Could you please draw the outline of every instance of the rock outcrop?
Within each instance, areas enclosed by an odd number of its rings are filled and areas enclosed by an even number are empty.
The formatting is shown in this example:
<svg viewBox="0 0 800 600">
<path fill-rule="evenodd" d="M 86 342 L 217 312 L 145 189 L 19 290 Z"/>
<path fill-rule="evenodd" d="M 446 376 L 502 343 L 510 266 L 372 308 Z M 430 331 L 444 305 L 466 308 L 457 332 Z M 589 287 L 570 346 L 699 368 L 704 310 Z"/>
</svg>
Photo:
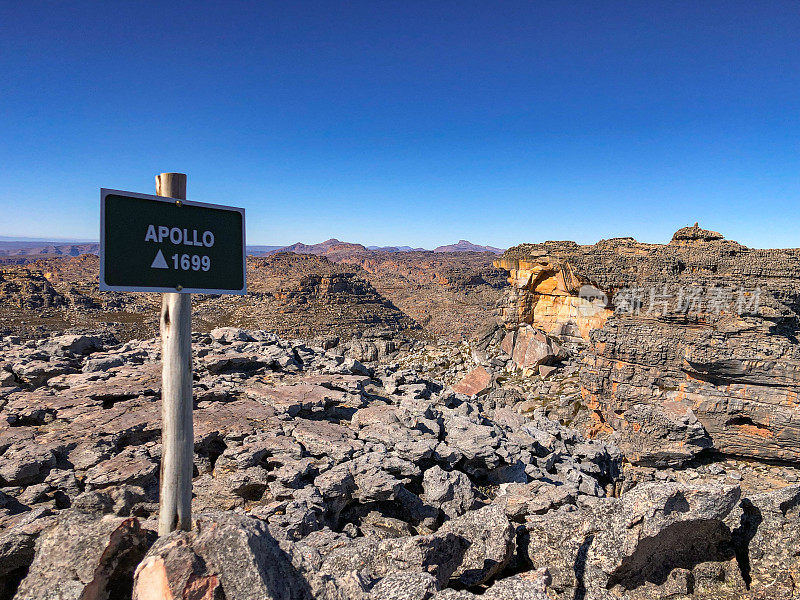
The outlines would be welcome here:
<svg viewBox="0 0 800 600">
<path fill-rule="evenodd" d="M 641 244 L 630 238 L 606 240 L 591 246 L 581 246 L 569 241 L 512 247 L 496 264 L 510 270 L 512 289 L 500 306 L 500 318 L 512 331 L 527 323 L 563 339 L 582 338 L 589 344 L 581 377 L 584 401 L 596 414 L 596 432 L 612 433 L 628 459 L 638 464 L 679 464 L 710 448 L 728 454 L 770 460 L 800 461 L 800 408 L 797 395 L 800 378 L 800 250 L 755 250 L 721 238 L 719 234 L 694 227 L 681 229 L 669 245 Z"/>
<path fill-rule="evenodd" d="M 530 519 L 526 526 L 530 536 L 527 551 L 534 566 L 548 569 L 552 579 L 550 586 L 559 598 L 582 597 L 591 600 L 606 598 L 662 598 L 676 592 L 685 596 L 693 595 L 693 581 L 707 562 L 717 562 L 726 573 L 719 585 L 722 589 L 734 587 L 744 593 L 745 585 L 735 561 L 730 531 L 723 521 L 736 506 L 740 496 L 739 487 L 705 486 L 692 487 L 676 484 L 643 484 L 622 497 L 586 503 L 573 512 L 558 511 Z M 669 589 L 682 583 L 682 589 Z"/>
</svg>

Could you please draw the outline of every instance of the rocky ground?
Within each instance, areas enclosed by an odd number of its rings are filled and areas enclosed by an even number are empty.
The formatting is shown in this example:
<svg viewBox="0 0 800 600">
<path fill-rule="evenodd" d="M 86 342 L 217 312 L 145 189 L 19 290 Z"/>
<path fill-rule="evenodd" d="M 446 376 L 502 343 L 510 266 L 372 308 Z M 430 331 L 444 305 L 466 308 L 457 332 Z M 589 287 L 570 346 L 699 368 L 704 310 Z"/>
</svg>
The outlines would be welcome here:
<svg viewBox="0 0 800 600">
<path fill-rule="evenodd" d="M 697 226 L 681 229 L 669 244 L 641 244 L 627 237 L 586 246 L 563 242 L 516 246 L 488 268 L 484 254 L 384 253 L 332 246 L 324 257 L 281 254 L 249 260 L 251 292 L 245 299 L 197 297 L 194 335 L 194 529 L 155 538 L 161 451 L 159 340 L 152 338 L 157 296 L 99 293 L 83 278 L 96 259 L 84 256 L 0 271 L 6 336 L 0 339 L 0 600 L 44 598 L 429 600 L 434 599 L 587 600 L 792 599 L 800 572 L 800 486 L 797 391 L 800 380 L 800 250 L 751 250 Z M 715 309 L 709 298 L 736 287 L 760 291 L 761 306 Z M 656 288 L 664 310 L 621 311 L 632 287 L 646 295 Z M 68 335 L 33 335 L 65 325 L 88 330 Z M 500 269 L 510 274 L 505 292 L 496 279 Z M 19 318 L 39 318 L 34 327 L 20 327 Z M 212 328 L 232 321 L 248 328 Z"/>
<path fill-rule="evenodd" d="M 221 598 L 492 599 L 598 598 L 792 598 L 798 561 L 800 488 L 794 468 L 716 459 L 679 469 L 652 469 L 629 466 L 616 446 L 592 440 L 546 416 L 547 408 L 533 408 L 531 393 L 498 383 L 496 374 L 516 367 L 512 356 L 503 352 L 504 331 L 494 329 L 462 356 L 463 365 L 425 367 L 422 360 L 446 348 L 399 337 L 365 355 L 364 338 L 348 342 L 321 337 L 315 345 L 284 340 L 269 332 L 225 328 L 194 336 L 195 466 L 193 501 L 195 528 L 156 540 L 160 422 L 159 342 L 154 339 L 120 344 L 108 337 L 70 335 L 25 342 L 11 336 L 0 343 L 0 598 Z M 552 372 L 527 377 L 544 387 L 572 368 L 567 352 L 548 339 Z M 475 369 L 491 370 L 495 381 L 474 392 Z M 455 381 L 449 385 L 436 376 L 436 369 Z"/>
</svg>

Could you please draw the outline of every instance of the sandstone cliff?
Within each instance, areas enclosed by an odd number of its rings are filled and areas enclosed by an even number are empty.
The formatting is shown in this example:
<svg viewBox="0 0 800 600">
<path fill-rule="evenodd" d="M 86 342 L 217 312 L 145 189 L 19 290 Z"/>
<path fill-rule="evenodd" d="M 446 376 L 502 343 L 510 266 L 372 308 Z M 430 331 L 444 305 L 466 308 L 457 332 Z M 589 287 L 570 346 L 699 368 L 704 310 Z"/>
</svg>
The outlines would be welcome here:
<svg viewBox="0 0 800 600">
<path fill-rule="evenodd" d="M 748 248 L 696 225 L 678 231 L 669 245 L 639 243 L 631 238 L 604 240 L 588 247 L 565 241 L 522 245 L 509 249 L 494 265 L 509 270 L 511 290 L 499 304 L 499 316 L 509 330 L 529 323 L 553 335 L 585 340 L 588 345 L 582 377 L 582 391 L 585 402 L 595 411 L 598 431 L 613 432 L 629 460 L 643 464 L 671 464 L 683 462 L 709 447 L 728 454 L 765 459 L 800 461 L 800 408 L 797 395 L 800 379 L 800 249 L 762 250 Z"/>
</svg>

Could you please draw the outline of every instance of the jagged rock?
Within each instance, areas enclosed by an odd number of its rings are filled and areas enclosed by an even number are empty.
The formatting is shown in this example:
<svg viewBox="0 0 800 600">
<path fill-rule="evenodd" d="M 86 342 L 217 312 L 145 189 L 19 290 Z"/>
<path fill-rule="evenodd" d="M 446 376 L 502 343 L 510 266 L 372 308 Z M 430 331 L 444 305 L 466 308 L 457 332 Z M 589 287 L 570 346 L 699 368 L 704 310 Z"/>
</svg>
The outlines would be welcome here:
<svg viewBox="0 0 800 600">
<path fill-rule="evenodd" d="M 695 223 L 694 226 L 681 228 L 675 232 L 670 243 L 674 244 L 698 242 L 710 242 L 724 239 L 723 235 L 719 233 L 699 228 L 699 223 Z"/>
<path fill-rule="evenodd" d="M 471 473 L 477 473 L 490 471 L 500 466 L 502 460 L 496 451 L 501 439 L 501 433 L 493 423 L 482 423 L 465 416 L 453 416 L 445 421 L 446 442 L 449 447 L 458 451 L 465 459 L 464 469 Z"/>
<path fill-rule="evenodd" d="M 516 531 L 500 507 L 490 505 L 467 513 L 462 516 L 444 523 L 436 535 L 451 534 L 463 538 L 470 543 L 460 564 L 452 575 L 460 584 L 468 587 L 484 583 L 503 570 L 508 564 L 513 556 L 515 549 Z"/>
<path fill-rule="evenodd" d="M 412 530 L 408 523 L 399 519 L 387 516 L 377 511 L 370 511 L 359 521 L 359 530 L 366 536 L 375 537 L 379 539 L 386 539 L 406 537 L 412 535 Z"/>
<path fill-rule="evenodd" d="M 12 365 L 12 372 L 16 379 L 28 387 L 35 388 L 44 384 L 50 379 L 57 376 L 71 371 L 71 367 L 69 361 L 57 360 L 47 361 L 35 360 L 33 361 L 20 362 Z"/>
<path fill-rule="evenodd" d="M 373 362 L 378 360 L 379 354 L 378 348 L 374 342 L 366 340 L 354 340 L 349 343 L 346 350 L 347 356 L 361 362 Z"/>
<path fill-rule="evenodd" d="M 499 580 L 494 583 L 480 595 L 476 595 L 467 591 L 459 591 L 452 589 L 443 590 L 433 595 L 431 600 L 475 600 L 479 599 L 498 600 L 550 600 L 549 596 L 544 592 L 545 582 L 550 580 L 545 576 L 536 573 L 530 574 L 526 574 L 514 576 Z"/>
<path fill-rule="evenodd" d="M 457 393 L 464 394 L 470 396 L 478 395 L 490 388 L 492 379 L 492 375 L 482 366 L 479 366 L 469 372 L 466 376 L 453 386 L 453 390 Z"/>
<path fill-rule="evenodd" d="M 112 368 L 121 366 L 126 363 L 121 356 L 108 356 L 100 357 L 96 356 L 86 360 L 83 369 L 84 373 L 104 372 Z"/>
<path fill-rule="evenodd" d="M 198 516 L 195 530 L 188 532 L 175 532 L 158 540 L 152 547 L 136 569 L 133 590 L 133 600 L 162 600 L 166 598 L 182 598 L 242 600 L 310 600 L 313 596 L 308 583 L 270 533 L 264 522 L 241 515 L 217 512 Z"/>
<path fill-rule="evenodd" d="M 355 438 L 355 434 L 348 428 L 324 421 L 313 421 L 299 418 L 293 432 L 293 437 L 312 455 L 316 456 L 329 455 L 337 462 L 341 462 L 352 457 L 356 453 L 363 448 L 363 442 Z"/>
<path fill-rule="evenodd" d="M 376 365 L 372 377 L 344 372 L 332 374 L 318 349 L 249 334 L 252 339 L 223 345 L 208 336 L 194 335 L 198 365 L 207 357 L 267 356 L 274 349 L 293 356 L 294 366 L 213 374 L 202 368 L 195 383 L 193 513 L 223 509 L 231 516 L 251 513 L 263 529 L 253 533 L 251 520 L 223 527 L 231 536 L 249 539 L 270 533 L 283 548 L 285 557 L 309 588 L 311 597 L 367 600 L 384 577 L 401 572 L 409 577 L 408 589 L 431 595 L 424 572 L 436 577 L 438 590 L 455 574 L 459 586 L 491 584 L 513 555 L 515 531 L 500 505 L 476 511 L 478 495 L 487 501 L 496 493 L 495 484 L 547 478 L 552 486 L 569 489 L 577 501 L 619 476 L 613 454 L 603 442 L 589 442 L 576 433 L 535 413 L 532 419 L 513 410 L 520 397 L 497 395 L 485 403 L 459 395 L 420 374 L 392 366 Z M 71 512 L 90 517 L 133 516 L 150 520 L 156 515 L 158 465 L 161 460 L 158 343 L 151 341 L 110 348 L 89 358 L 69 357 L 76 370 L 95 359 L 119 358 L 124 364 L 107 370 L 59 375 L 37 390 L 12 390 L 0 398 L 0 412 L 7 426 L 0 427 L 0 475 L 4 493 L 0 510 L 0 536 L 10 526 L 7 515 L 43 504 L 55 513 L 72 504 Z M 183 535 L 175 548 L 164 550 L 175 570 L 161 569 L 156 590 L 170 587 L 175 594 L 232 594 L 221 566 L 211 568 L 205 548 L 197 545 L 217 518 L 202 518 L 200 531 Z M 368 563 L 332 568 L 334 553 L 340 561 L 370 556 Z M 398 577 L 384 581 L 387 595 L 397 588 Z"/>
<path fill-rule="evenodd" d="M 503 340 L 501 347 L 512 359 L 516 367 L 530 374 L 538 372 L 539 367 L 567 357 L 563 349 L 543 332 L 528 325 L 522 325 L 518 329 L 508 332 Z"/>
<path fill-rule="evenodd" d="M 134 447 L 127 449 L 116 455 L 94 466 L 87 470 L 85 483 L 91 489 L 99 489 L 110 486 L 125 484 L 147 487 L 155 483 L 158 466 L 146 453 Z"/>
<path fill-rule="evenodd" d="M 59 519 L 57 523 L 42 533 L 36 545 L 36 554 L 26 577 L 22 581 L 14 598 L 18 600 L 62 600 L 96 598 L 123 597 L 126 593 L 125 584 L 129 581 L 134 569 L 145 553 L 147 546 L 147 537 L 136 518 L 123 518 L 108 516 L 99 517 L 71 511 Z"/>
<path fill-rule="evenodd" d="M 744 582 L 755 598 L 762 597 L 770 599 L 791 598 L 796 594 L 796 574 L 800 566 L 800 532 L 795 525 L 800 514 L 800 486 L 794 485 L 779 490 L 754 494 L 743 498 L 740 506 L 732 511 L 726 521 L 732 531 L 732 543 Z M 720 598 L 719 591 L 714 589 Z"/>
<path fill-rule="evenodd" d="M 322 573 L 334 574 L 357 570 L 365 574 L 368 578 L 375 579 L 398 573 L 427 573 L 434 577 L 439 587 L 443 587 L 461 563 L 469 542 L 463 537 L 447 533 L 440 533 L 432 536 L 418 536 L 396 539 L 377 540 L 373 538 L 368 538 L 356 540 L 332 552 L 324 561 L 321 568 Z"/>
<path fill-rule="evenodd" d="M 42 482 L 57 461 L 57 453 L 64 446 L 56 444 L 28 444 L 23 442 L 10 446 L 3 454 L 0 463 L 0 478 L 7 485 L 28 485 Z"/>
<path fill-rule="evenodd" d="M 541 481 L 535 481 L 527 484 L 515 483 L 502 484 L 494 503 L 501 507 L 509 518 L 516 521 L 522 521 L 526 515 L 542 514 L 562 506 L 574 504 L 577 500 L 579 492 L 578 487 L 567 485 L 556 485 Z"/>
<path fill-rule="evenodd" d="M 423 479 L 424 494 L 420 498 L 425 502 L 440 509 L 449 519 L 453 519 L 472 509 L 476 501 L 475 494 L 472 483 L 465 474 L 458 472 L 448 472 L 436 465 L 425 471 Z"/>
<path fill-rule="evenodd" d="M 377 600 L 427 600 L 437 591 L 437 579 L 428 573 L 393 573 L 381 579 L 370 591 L 370 598 Z"/>
<path fill-rule="evenodd" d="M 223 344 L 232 344 L 236 342 L 243 342 L 254 341 L 254 338 L 245 330 L 233 327 L 223 327 L 214 329 L 210 333 L 210 335 L 214 340 Z"/>
<path fill-rule="evenodd" d="M 725 559 L 723 547 L 730 541 L 730 531 L 722 522 L 738 501 L 740 494 L 739 486 L 688 486 L 675 483 L 640 484 L 619 499 L 609 498 L 586 501 L 579 509 L 568 512 L 560 510 L 529 517 L 527 527 L 529 537 L 527 553 L 535 568 L 548 568 L 552 576 L 552 588 L 561 598 L 583 593 L 587 599 L 602 598 L 606 590 L 619 587 L 621 593 L 638 588 L 648 582 L 663 582 L 674 568 L 690 568 L 705 561 Z"/>
<path fill-rule="evenodd" d="M 0 532 L 0 597 L 11 598 L 14 590 L 27 573 L 35 555 L 35 543 L 41 532 L 51 526 L 57 519 L 49 508 L 38 508 L 13 518 L 12 522 L 6 523 L 6 528 Z"/>
<path fill-rule="evenodd" d="M 103 349 L 103 342 L 99 337 L 83 335 L 64 335 L 51 338 L 41 345 L 41 349 L 45 352 L 52 355 L 62 355 L 66 354 L 77 355 L 86 355 L 99 350 Z"/>
<path fill-rule="evenodd" d="M 256 352 L 249 353 L 231 353 L 207 355 L 202 360 L 202 365 L 210 372 L 214 374 L 237 372 L 251 372 L 263 368 L 270 367 L 275 363 L 274 359 Z"/>
</svg>

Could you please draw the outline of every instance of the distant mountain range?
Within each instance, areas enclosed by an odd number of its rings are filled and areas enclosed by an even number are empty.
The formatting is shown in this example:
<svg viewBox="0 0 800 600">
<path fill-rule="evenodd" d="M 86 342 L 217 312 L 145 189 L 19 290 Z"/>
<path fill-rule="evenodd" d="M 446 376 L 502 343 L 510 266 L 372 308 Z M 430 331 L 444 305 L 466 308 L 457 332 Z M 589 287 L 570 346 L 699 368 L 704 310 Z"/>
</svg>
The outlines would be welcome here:
<svg viewBox="0 0 800 600">
<path fill-rule="evenodd" d="M 444 246 L 440 246 L 434 249 L 434 252 L 489 252 L 497 254 L 501 254 L 505 251 L 497 247 L 476 245 L 466 240 L 459 240 L 458 243 Z"/>
<path fill-rule="evenodd" d="M 54 256 L 77 256 L 83 254 L 99 254 L 99 242 L 79 242 L 36 240 L 7 238 L 0 237 L 0 258 L 17 259 L 23 261 Z M 281 252 L 292 252 L 300 254 L 313 254 L 317 255 L 336 254 L 366 251 L 397 252 L 428 251 L 422 248 L 413 248 L 409 246 L 366 246 L 342 241 L 333 238 L 320 243 L 308 245 L 300 242 L 287 246 L 254 245 L 247 247 L 247 254 L 255 256 L 265 256 Z M 465 240 L 459 240 L 459 243 L 436 247 L 432 252 L 489 252 L 500 254 L 503 250 L 495 247 L 477 245 Z"/>
<path fill-rule="evenodd" d="M 372 246 L 366 247 L 360 244 L 345 242 L 332 238 L 321 243 L 309 245 L 299 242 L 295 244 L 267 251 L 261 254 L 273 254 L 279 252 L 292 252 L 300 254 L 312 254 L 321 255 L 344 252 L 365 251 L 400 252 L 429 251 L 423 248 L 415 248 L 408 246 Z M 476 245 L 466 240 L 460 240 L 457 244 L 436 247 L 432 252 L 489 252 L 497 254 L 502 254 L 504 250 L 496 247 Z"/>
<path fill-rule="evenodd" d="M 0 257 L 19 257 L 44 255 L 57 256 L 78 256 L 82 254 L 99 254 L 99 243 L 94 242 L 72 243 L 68 243 L 57 241 L 0 241 Z"/>
</svg>

